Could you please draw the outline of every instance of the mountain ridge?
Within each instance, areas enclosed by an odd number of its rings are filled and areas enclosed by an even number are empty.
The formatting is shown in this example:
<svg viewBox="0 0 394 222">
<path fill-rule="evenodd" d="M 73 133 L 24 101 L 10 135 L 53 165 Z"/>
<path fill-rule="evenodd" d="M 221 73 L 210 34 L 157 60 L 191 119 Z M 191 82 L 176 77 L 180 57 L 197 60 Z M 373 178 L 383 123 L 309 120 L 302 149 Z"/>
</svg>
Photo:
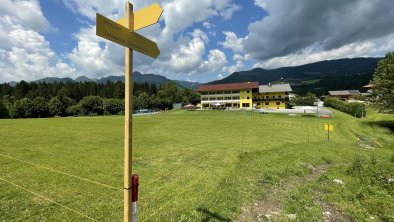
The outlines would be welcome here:
<svg viewBox="0 0 394 222">
<path fill-rule="evenodd" d="M 283 67 L 275 69 L 268 69 L 256 68 L 251 70 L 236 72 L 221 80 L 212 81 L 212 82 L 206 84 L 218 84 L 244 82 L 259 82 L 259 84 L 263 84 L 285 82 L 290 83 L 294 93 L 304 95 L 309 92 L 319 95 L 327 95 L 328 91 L 333 90 L 344 90 L 353 89 L 362 91 L 365 90 L 363 86 L 368 84 L 372 80 L 374 72 L 377 66 L 378 62 L 381 58 L 358 58 L 346 59 L 328 60 L 323 61 L 297 66 L 287 67 Z"/>
<path fill-rule="evenodd" d="M 139 83 L 147 82 L 155 84 L 159 86 L 167 82 L 172 81 L 176 82 L 178 85 L 194 89 L 201 85 L 244 82 L 258 82 L 261 84 L 276 83 L 282 81 L 290 83 L 295 92 L 303 94 L 309 91 L 320 95 L 325 93 L 329 90 L 350 89 L 360 89 L 370 81 L 377 66 L 378 61 L 383 58 L 342 58 L 344 59 L 326 60 L 297 66 L 283 67 L 271 69 L 256 68 L 249 70 L 235 72 L 223 79 L 205 83 L 194 82 L 178 80 L 172 80 L 160 75 L 152 74 L 143 74 L 137 71 L 133 73 L 133 81 Z M 106 83 L 107 81 L 114 82 L 120 81 L 124 82 L 124 75 L 119 76 L 111 76 L 103 77 L 99 79 L 95 79 L 84 76 L 79 76 L 74 80 L 70 78 L 47 77 L 32 82 L 45 82 L 49 83 L 58 82 L 87 82 Z M 9 82 L 11 83 L 15 85 L 15 82 Z"/>
<path fill-rule="evenodd" d="M 173 81 L 182 86 L 185 87 L 194 89 L 201 85 L 202 83 L 186 81 L 178 80 L 172 80 L 160 75 L 152 74 L 143 74 L 137 71 L 133 72 L 133 81 L 137 83 L 147 82 L 155 84 L 159 86 L 170 81 Z M 97 79 L 91 78 L 84 76 L 80 76 L 74 79 L 68 77 L 64 78 L 54 77 L 47 77 L 33 81 L 31 82 L 42 82 L 49 83 L 60 82 L 64 83 L 75 82 L 95 82 L 99 84 L 103 84 L 109 82 L 115 82 L 119 81 L 124 82 L 124 74 L 119 76 L 108 76 Z"/>
<path fill-rule="evenodd" d="M 343 58 L 345 59 L 327 60 L 306 64 L 298 66 L 282 67 L 274 69 L 269 69 L 255 68 L 251 70 L 235 72 L 223 79 L 213 81 L 206 84 L 215 84 L 241 82 L 258 82 L 261 84 L 267 84 L 270 82 L 280 81 L 282 77 L 283 79 L 289 82 L 292 80 L 311 80 L 315 78 L 320 78 L 328 76 L 337 76 L 350 75 L 374 71 L 377 66 L 378 61 L 383 58 Z"/>
</svg>

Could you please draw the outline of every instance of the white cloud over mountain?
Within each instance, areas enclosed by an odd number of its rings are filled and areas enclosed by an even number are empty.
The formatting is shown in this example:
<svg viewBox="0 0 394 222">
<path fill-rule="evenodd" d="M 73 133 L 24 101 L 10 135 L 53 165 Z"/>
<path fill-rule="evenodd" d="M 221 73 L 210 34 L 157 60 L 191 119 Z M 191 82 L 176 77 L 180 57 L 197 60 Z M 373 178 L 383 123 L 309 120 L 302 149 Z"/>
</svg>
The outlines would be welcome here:
<svg viewBox="0 0 394 222">
<path fill-rule="evenodd" d="M 197 28 L 190 32 L 183 31 L 197 23 L 208 25 L 208 20 L 215 17 L 220 17 L 223 19 L 230 19 L 233 13 L 241 8 L 230 0 L 219 1 L 209 0 L 198 1 L 190 0 L 173 0 L 175 1 L 151 1 L 137 2 L 134 6 L 135 10 L 145 7 L 155 2 L 158 2 L 164 10 L 161 20 L 163 21 L 162 27 L 157 24 L 139 32 L 157 42 L 161 52 L 160 56 L 155 61 L 143 55 L 135 54 L 135 64 L 134 69 L 139 70 L 145 73 L 153 73 L 160 74 L 175 78 L 181 75 L 197 75 L 201 72 L 216 72 L 224 67 L 227 61 L 223 52 L 218 49 L 213 49 L 207 52 L 206 47 L 208 40 L 207 35 Z M 86 38 L 81 38 L 87 30 L 82 28 L 76 35 L 78 42 L 78 47 L 74 49 L 69 56 L 77 67 L 81 68 L 84 72 L 97 77 L 105 73 L 122 73 L 118 65 L 121 64 L 120 57 L 113 58 L 108 54 L 109 50 L 114 48 L 113 44 L 100 38 L 91 39 L 85 41 Z M 98 11 L 111 18 L 117 18 L 121 17 L 124 6 L 124 1 L 118 1 L 112 0 L 111 3 L 103 3 L 99 1 L 63 0 L 71 9 L 80 13 L 93 20 L 95 19 L 95 12 Z M 99 47 L 99 42 L 104 42 L 106 47 Z M 91 27 L 91 33 L 93 33 L 94 27 Z M 85 48 L 84 46 L 90 47 L 90 49 Z M 96 63 L 102 64 L 96 66 Z M 89 62 L 93 60 L 97 62 Z"/>
<path fill-rule="evenodd" d="M 394 51 L 394 27 L 391 23 L 394 19 L 394 4 L 386 0 L 334 0 L 330 1 L 318 0 L 311 1 L 305 0 L 292 1 L 288 0 L 254 0 L 255 7 L 260 7 L 268 14 L 260 19 L 253 19 L 241 35 L 236 23 L 225 26 L 220 25 L 231 21 L 234 14 L 241 10 L 246 10 L 243 2 L 232 0 L 173 0 L 169 1 L 146 0 L 134 2 L 134 11 L 158 2 L 164 10 L 160 23 L 137 32 L 156 42 L 161 50 L 160 56 L 155 60 L 139 53 L 134 53 L 134 69 L 146 73 L 152 73 L 164 75 L 170 78 L 197 80 L 202 78 L 211 80 L 224 77 L 233 72 L 251 68 L 251 63 L 256 67 L 271 68 L 292 65 L 298 65 L 328 59 L 336 59 L 345 57 L 382 56 L 388 51 Z M 110 75 L 121 75 L 124 71 L 124 48 L 102 38 L 96 36 L 94 23 L 96 11 L 114 20 L 124 15 L 125 0 L 90 1 L 80 0 L 59 0 L 54 4 L 61 4 L 79 16 L 78 20 L 85 18 L 79 25 L 83 24 L 74 35 L 75 46 L 58 55 L 51 47 L 54 43 L 45 38 L 46 33 L 56 30 L 44 15 L 40 5 L 46 1 L 32 0 L 0 0 L 0 82 L 25 79 L 32 80 L 49 76 L 66 77 L 74 77 L 80 75 L 99 77 Z"/>
<path fill-rule="evenodd" d="M 74 76 L 75 70 L 61 59 L 51 50 L 49 42 L 38 32 L 46 31 L 50 29 L 49 23 L 43 15 L 40 7 L 38 1 L 18 1 L 0 0 L 0 81 L 23 80 L 29 81 L 49 76 L 59 76 L 63 77 L 70 76 Z"/>
<path fill-rule="evenodd" d="M 356 56 L 376 56 L 376 52 L 384 46 L 390 46 L 383 51 L 394 50 L 390 43 L 391 39 L 386 37 L 394 32 L 393 22 L 394 18 L 394 3 L 386 0 L 351 0 L 347 1 L 337 0 L 328 1 L 318 0 L 311 1 L 307 0 L 292 1 L 284 0 L 255 0 L 255 4 L 268 12 L 268 16 L 249 25 L 249 34 L 242 42 L 244 52 L 248 54 L 248 58 L 254 59 L 268 67 L 274 67 L 292 64 L 299 64 L 325 59 Z M 377 56 L 383 56 L 385 52 L 381 52 Z"/>
</svg>

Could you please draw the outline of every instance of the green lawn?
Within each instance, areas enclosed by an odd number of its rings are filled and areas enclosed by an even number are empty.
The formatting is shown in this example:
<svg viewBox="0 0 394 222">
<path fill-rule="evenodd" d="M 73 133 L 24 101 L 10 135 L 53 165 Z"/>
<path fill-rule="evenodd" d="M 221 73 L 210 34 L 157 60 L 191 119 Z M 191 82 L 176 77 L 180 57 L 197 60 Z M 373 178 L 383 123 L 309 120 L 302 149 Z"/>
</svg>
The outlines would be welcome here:
<svg viewBox="0 0 394 222">
<path fill-rule="evenodd" d="M 155 115 L 134 117 L 133 136 L 133 172 L 140 175 L 139 213 L 141 221 L 236 221 L 244 208 L 257 200 L 262 200 L 273 187 L 282 185 L 291 178 L 302 178 L 311 174 L 309 166 L 327 165 L 327 170 L 315 181 L 299 184 L 281 200 L 284 213 L 295 214 L 299 220 L 322 220 L 323 207 L 317 202 L 322 201 L 333 206 L 345 215 L 359 221 L 368 220 L 372 217 L 376 220 L 394 221 L 393 183 L 387 182 L 387 178 L 394 178 L 394 152 L 393 116 L 370 113 L 368 118 L 361 120 L 336 111 L 333 119 L 254 113 L 249 119 L 240 111 L 172 111 Z M 94 117 L 0 120 L 0 221 L 121 221 L 123 216 L 123 117 Z M 356 138 L 361 136 L 369 137 L 381 144 L 374 149 L 366 149 L 359 146 Z M 324 123 L 331 123 L 335 126 L 329 143 L 324 130 Z M 332 179 L 342 179 L 345 185 L 338 187 Z"/>
</svg>

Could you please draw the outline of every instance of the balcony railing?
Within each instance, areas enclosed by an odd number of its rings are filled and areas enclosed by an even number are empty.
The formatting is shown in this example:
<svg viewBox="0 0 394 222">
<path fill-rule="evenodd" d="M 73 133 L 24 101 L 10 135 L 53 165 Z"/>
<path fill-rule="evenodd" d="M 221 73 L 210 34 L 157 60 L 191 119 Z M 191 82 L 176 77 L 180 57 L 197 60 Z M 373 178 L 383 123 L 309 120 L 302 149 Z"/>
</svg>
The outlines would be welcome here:
<svg viewBox="0 0 394 222">
<path fill-rule="evenodd" d="M 204 101 L 201 101 L 201 103 L 238 103 L 241 101 L 239 100 L 208 100 Z"/>
<path fill-rule="evenodd" d="M 206 95 L 202 95 L 201 94 L 202 98 L 218 97 L 227 97 L 240 96 L 240 95 L 239 93 L 235 93 L 233 94 L 216 94 Z"/>
</svg>

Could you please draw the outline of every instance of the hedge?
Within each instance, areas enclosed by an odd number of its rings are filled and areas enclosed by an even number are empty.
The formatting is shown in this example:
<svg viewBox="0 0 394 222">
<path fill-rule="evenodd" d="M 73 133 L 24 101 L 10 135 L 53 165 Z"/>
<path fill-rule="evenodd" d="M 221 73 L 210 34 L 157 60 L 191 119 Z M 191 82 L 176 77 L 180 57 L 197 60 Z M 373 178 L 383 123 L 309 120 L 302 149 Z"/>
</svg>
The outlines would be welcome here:
<svg viewBox="0 0 394 222">
<path fill-rule="evenodd" d="M 352 102 L 352 103 L 340 100 L 336 98 L 326 98 L 324 101 L 324 105 L 328 107 L 331 107 L 340 111 L 344 112 L 348 114 L 359 118 L 364 117 L 365 117 L 366 113 L 366 107 L 364 104 L 356 102 Z"/>
</svg>

